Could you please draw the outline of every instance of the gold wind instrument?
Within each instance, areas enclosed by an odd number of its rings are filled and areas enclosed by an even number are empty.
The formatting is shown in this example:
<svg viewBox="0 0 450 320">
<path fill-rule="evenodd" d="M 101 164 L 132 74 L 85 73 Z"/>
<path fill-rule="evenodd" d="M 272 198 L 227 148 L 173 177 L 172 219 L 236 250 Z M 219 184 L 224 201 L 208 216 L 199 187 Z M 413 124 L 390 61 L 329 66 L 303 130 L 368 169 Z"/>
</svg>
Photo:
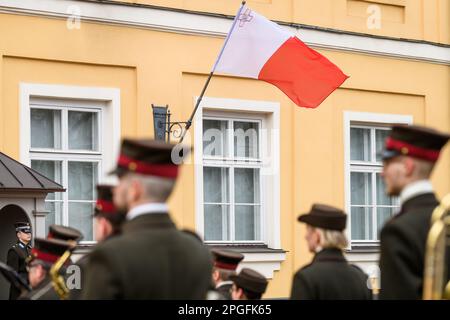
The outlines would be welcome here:
<svg viewBox="0 0 450 320">
<path fill-rule="evenodd" d="M 70 292 L 66 285 L 64 277 L 60 273 L 61 269 L 70 258 L 73 250 L 76 246 L 76 242 L 73 242 L 71 248 L 64 252 L 64 253 L 52 266 L 50 270 L 50 274 L 52 281 L 53 286 L 60 299 L 64 300 L 68 299 Z"/>
<path fill-rule="evenodd" d="M 431 227 L 427 238 L 425 258 L 424 278 L 423 297 L 424 300 L 431 300 L 450 299 L 450 281 L 446 283 L 448 277 L 447 272 L 448 267 L 447 262 L 449 260 L 450 251 L 448 252 L 447 248 L 450 248 L 450 193 L 444 197 L 439 206 L 434 209 L 431 219 Z"/>
</svg>

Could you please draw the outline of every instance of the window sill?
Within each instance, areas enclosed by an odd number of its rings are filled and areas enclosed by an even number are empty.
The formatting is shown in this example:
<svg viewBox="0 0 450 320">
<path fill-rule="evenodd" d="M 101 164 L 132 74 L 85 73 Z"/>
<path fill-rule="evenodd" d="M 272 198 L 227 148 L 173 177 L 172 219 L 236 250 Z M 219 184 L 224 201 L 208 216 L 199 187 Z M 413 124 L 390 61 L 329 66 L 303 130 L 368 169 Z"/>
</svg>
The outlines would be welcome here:
<svg viewBox="0 0 450 320">
<path fill-rule="evenodd" d="M 244 256 L 244 260 L 239 265 L 238 271 L 243 268 L 250 268 L 259 272 L 267 278 L 272 279 L 275 271 L 279 271 L 281 267 L 281 263 L 286 259 L 286 254 L 288 251 L 281 249 L 272 249 L 267 247 L 267 245 L 205 245 L 210 249 L 224 249 L 242 253 Z M 96 243 L 86 243 L 84 244 L 79 244 L 73 254 L 75 261 L 91 251 L 95 247 Z"/>
<path fill-rule="evenodd" d="M 211 249 L 224 249 L 242 253 L 244 256 L 244 260 L 239 264 L 238 271 L 243 268 L 250 268 L 259 272 L 267 278 L 272 279 L 275 271 L 279 271 L 281 267 L 281 263 L 285 260 L 287 251 L 280 249 L 272 249 L 267 247 L 267 245 L 220 245 L 214 244 L 216 245 L 206 245 Z"/>
<path fill-rule="evenodd" d="M 368 241 L 366 242 L 352 241 L 349 248 L 346 249 L 345 252 L 352 253 L 379 253 L 380 249 L 380 242 L 378 241 Z"/>
</svg>

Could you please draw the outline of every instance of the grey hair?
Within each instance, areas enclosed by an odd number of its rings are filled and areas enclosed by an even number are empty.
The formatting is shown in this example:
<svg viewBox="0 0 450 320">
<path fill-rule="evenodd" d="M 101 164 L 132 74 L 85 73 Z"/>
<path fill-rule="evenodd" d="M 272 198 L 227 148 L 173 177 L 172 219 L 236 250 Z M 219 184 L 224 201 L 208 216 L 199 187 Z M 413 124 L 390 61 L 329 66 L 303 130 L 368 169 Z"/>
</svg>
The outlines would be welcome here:
<svg viewBox="0 0 450 320">
<path fill-rule="evenodd" d="M 320 244 L 321 248 L 330 248 L 345 249 L 348 245 L 348 241 L 344 231 L 331 230 L 327 230 L 318 228 L 316 228 L 320 235 L 321 241 L 320 239 Z"/>
<path fill-rule="evenodd" d="M 157 202 L 166 202 L 173 190 L 175 185 L 175 180 L 171 179 L 153 176 L 146 176 L 138 174 L 131 174 L 127 177 L 131 180 L 138 180 L 141 184 L 144 190 L 145 196 L 146 199 L 150 199 Z"/>
</svg>

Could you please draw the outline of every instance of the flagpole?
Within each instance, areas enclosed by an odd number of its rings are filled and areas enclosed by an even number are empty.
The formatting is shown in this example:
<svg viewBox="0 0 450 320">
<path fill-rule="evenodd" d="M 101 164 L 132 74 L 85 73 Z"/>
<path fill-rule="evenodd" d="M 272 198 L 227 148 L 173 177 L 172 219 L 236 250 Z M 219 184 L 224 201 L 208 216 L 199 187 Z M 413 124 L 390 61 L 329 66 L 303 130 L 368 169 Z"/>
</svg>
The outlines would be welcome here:
<svg viewBox="0 0 450 320">
<path fill-rule="evenodd" d="M 214 65 L 207 79 L 199 97 L 197 100 L 195 107 L 189 118 L 186 123 L 185 128 L 179 141 L 180 145 L 182 143 L 187 132 L 191 126 L 194 117 L 202 100 L 202 99 L 207 88 L 213 75 L 217 65 L 221 57 L 229 39 L 232 32 L 243 8 L 246 3 L 246 1 L 242 1 L 242 2 L 241 6 L 236 15 L 232 25 L 231 29 L 226 38 L 224 44 Z"/>
</svg>

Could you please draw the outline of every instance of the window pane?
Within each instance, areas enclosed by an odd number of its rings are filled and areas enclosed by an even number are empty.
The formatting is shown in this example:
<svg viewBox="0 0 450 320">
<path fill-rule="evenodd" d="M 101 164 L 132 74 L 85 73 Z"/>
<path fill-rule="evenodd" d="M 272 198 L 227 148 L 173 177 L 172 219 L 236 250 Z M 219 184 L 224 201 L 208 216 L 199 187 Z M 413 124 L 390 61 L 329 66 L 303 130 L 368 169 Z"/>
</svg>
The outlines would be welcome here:
<svg viewBox="0 0 450 320">
<path fill-rule="evenodd" d="M 62 170 L 62 161 L 34 160 L 31 160 L 31 168 L 35 170 L 46 177 L 60 184 L 61 184 Z M 46 200 L 53 200 L 62 198 L 62 192 L 57 192 L 55 193 L 48 193 Z"/>
<path fill-rule="evenodd" d="M 356 128 L 350 128 L 350 146 L 351 160 L 362 161 L 371 161 L 371 151 L 370 153 L 371 148 L 370 129 Z"/>
<path fill-rule="evenodd" d="M 371 175 L 370 173 L 356 172 L 351 172 L 351 205 L 372 205 L 372 190 Z"/>
<path fill-rule="evenodd" d="M 68 184 L 69 200 L 93 200 L 95 196 L 94 193 L 95 187 L 97 180 L 97 163 L 89 162 L 68 162 Z"/>
<path fill-rule="evenodd" d="M 260 213 L 259 206 L 248 205 L 244 206 L 240 205 L 235 205 L 235 240 L 239 241 L 243 241 L 260 240 Z"/>
<path fill-rule="evenodd" d="M 93 217 L 92 217 L 94 205 L 93 203 L 79 203 L 69 202 L 69 226 L 80 230 L 83 235 L 83 240 L 88 241 L 93 241 Z"/>
<path fill-rule="evenodd" d="M 212 205 L 204 204 L 204 227 L 205 241 L 224 241 L 229 240 L 229 205 Z"/>
<path fill-rule="evenodd" d="M 31 121 L 31 148 L 42 148 L 61 149 L 61 110 L 38 109 L 32 108 L 30 113 Z"/>
<path fill-rule="evenodd" d="M 234 173 L 235 199 L 235 203 L 254 203 L 259 204 L 260 199 L 259 192 L 260 194 L 259 181 L 259 169 L 247 168 L 235 168 Z"/>
<path fill-rule="evenodd" d="M 385 141 L 387 137 L 389 134 L 390 130 L 383 130 L 380 129 L 376 130 L 376 153 L 377 151 L 376 157 L 376 161 L 380 161 L 382 160 L 380 154 L 379 156 L 379 152 L 381 152 L 384 147 Z"/>
<path fill-rule="evenodd" d="M 244 122 L 234 121 L 234 156 L 236 157 L 255 158 L 259 158 L 259 124 L 255 122 Z"/>
<path fill-rule="evenodd" d="M 220 120 L 209 120 L 205 119 L 203 122 L 203 155 L 212 156 L 228 156 L 228 143 L 227 135 L 228 125 L 228 121 Z"/>
<path fill-rule="evenodd" d="M 46 201 L 45 203 L 45 207 L 47 211 L 49 211 L 45 218 L 45 224 L 48 231 L 48 227 L 52 224 L 62 224 L 62 209 L 63 203 L 61 202 L 50 202 Z"/>
<path fill-rule="evenodd" d="M 383 178 L 382 178 L 380 173 L 376 173 L 376 185 L 377 201 L 377 205 L 396 205 L 397 203 L 397 198 L 388 196 L 385 191 L 385 186 Z"/>
<path fill-rule="evenodd" d="M 215 167 L 204 167 L 203 172 L 203 178 L 204 186 L 203 184 L 204 196 L 204 203 L 229 203 L 228 189 L 229 191 L 229 184 L 228 179 L 229 169 L 225 168 Z"/>
<path fill-rule="evenodd" d="M 98 134 L 98 126 L 97 113 L 89 112 L 84 112 L 68 111 L 68 126 L 69 132 L 68 136 L 69 140 L 69 149 L 76 150 L 90 150 L 94 151 L 98 150 L 97 146 Z"/>
<path fill-rule="evenodd" d="M 372 209 L 367 207 L 351 207 L 351 230 L 352 240 L 372 240 Z"/>
<path fill-rule="evenodd" d="M 387 221 L 388 220 L 392 217 L 397 210 L 397 208 L 385 207 L 383 208 L 377 208 L 377 239 L 379 239 L 379 234 L 381 229 Z"/>
</svg>

